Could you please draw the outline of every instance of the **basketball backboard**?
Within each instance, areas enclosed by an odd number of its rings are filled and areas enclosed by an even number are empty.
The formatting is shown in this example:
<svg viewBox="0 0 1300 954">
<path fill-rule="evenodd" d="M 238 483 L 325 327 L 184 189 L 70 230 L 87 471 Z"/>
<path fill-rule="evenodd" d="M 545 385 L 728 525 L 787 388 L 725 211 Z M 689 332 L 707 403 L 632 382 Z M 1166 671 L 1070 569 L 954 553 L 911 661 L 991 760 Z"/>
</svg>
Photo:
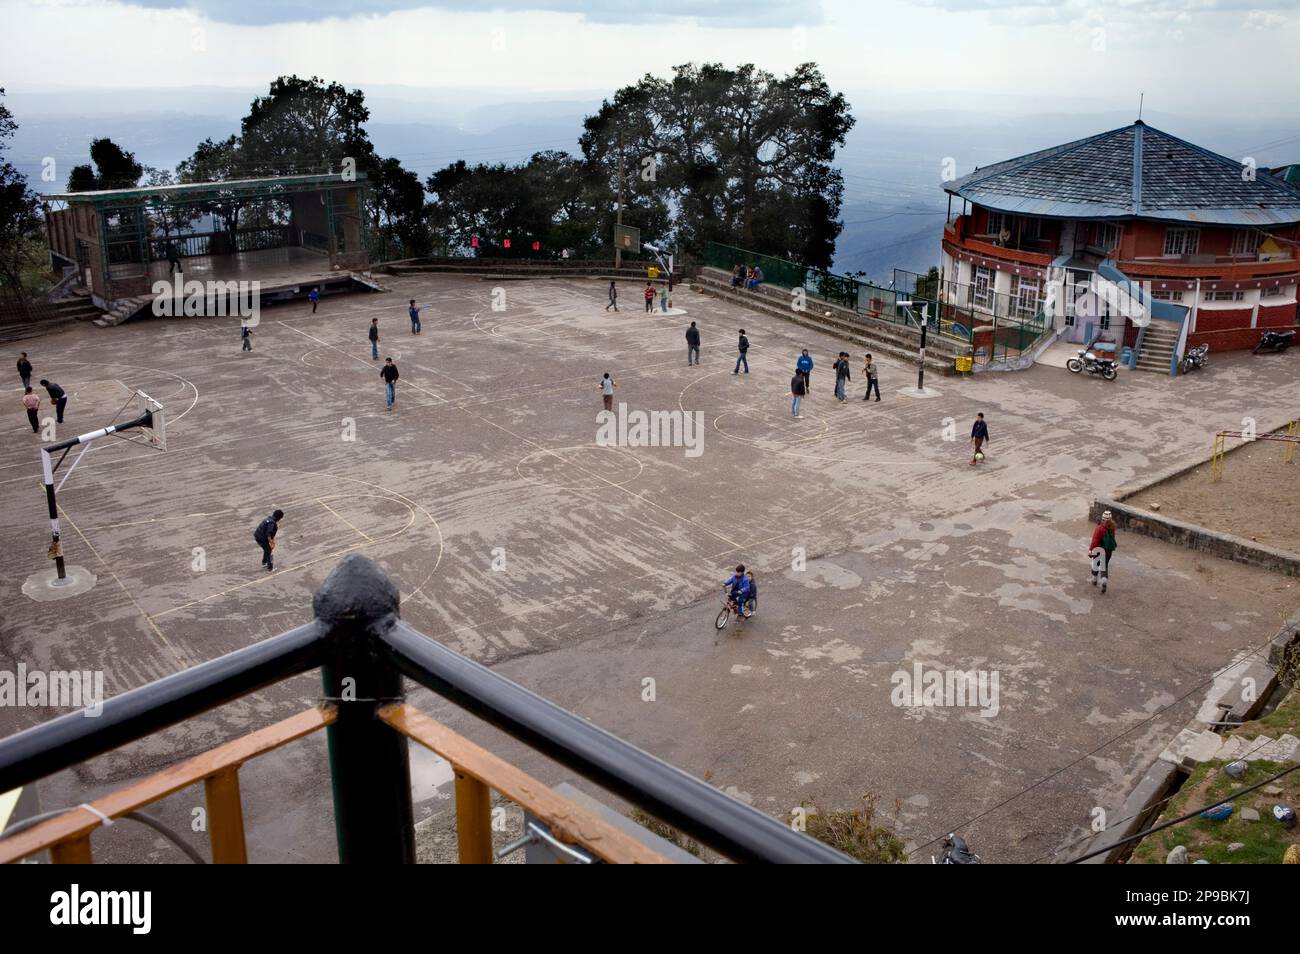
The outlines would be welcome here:
<svg viewBox="0 0 1300 954">
<path fill-rule="evenodd" d="M 621 251 L 631 253 L 639 253 L 641 247 L 639 237 L 639 228 L 622 225 L 614 225 L 614 238 L 616 247 Z"/>
<path fill-rule="evenodd" d="M 166 445 L 166 415 L 162 404 L 137 388 L 135 392 L 137 410 L 140 415 L 149 414 L 152 419 L 151 424 L 139 428 L 149 444 L 164 450 Z"/>
</svg>

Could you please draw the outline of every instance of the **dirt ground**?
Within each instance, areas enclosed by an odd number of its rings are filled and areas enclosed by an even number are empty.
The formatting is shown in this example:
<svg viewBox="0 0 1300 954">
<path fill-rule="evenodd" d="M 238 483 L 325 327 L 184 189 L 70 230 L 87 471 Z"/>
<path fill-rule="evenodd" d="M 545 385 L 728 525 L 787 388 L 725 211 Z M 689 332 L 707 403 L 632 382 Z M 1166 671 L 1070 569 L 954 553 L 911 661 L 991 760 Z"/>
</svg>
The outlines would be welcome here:
<svg viewBox="0 0 1300 954">
<path fill-rule="evenodd" d="M 403 619 L 419 631 L 778 818 L 802 803 L 851 808 L 869 791 L 918 861 L 954 829 L 989 861 L 1046 861 L 1089 829 L 1095 806 L 1116 809 L 1152 758 L 1194 713 L 1213 674 L 1243 650 L 1265 644 L 1300 603 L 1300 582 L 1137 536 L 1123 534 L 1106 596 L 1088 584 L 1089 502 L 1194 456 L 1244 416 L 1276 421 L 1300 407 L 1300 351 L 1266 361 L 1226 354 L 1193 380 L 1132 372 L 1110 383 L 1044 367 L 961 379 L 926 375 L 934 397 L 913 399 L 914 365 L 880 358 L 882 402 L 863 403 L 856 354 L 848 404 L 834 402 L 828 369 L 843 342 L 682 289 L 674 297 L 686 317 L 646 315 L 625 287 L 626 310 L 605 313 L 605 282 L 569 280 L 502 283 L 423 276 L 388 280 L 392 290 L 265 309 L 250 354 L 242 354 L 234 320 L 150 320 L 21 342 L 37 369 L 71 393 L 64 436 L 106 425 L 119 409 L 117 380 L 146 390 L 168 407 L 168 450 L 106 438 L 85 454 L 59 492 L 68 560 L 98 575 L 92 591 L 58 602 L 33 602 L 20 591 L 25 577 L 47 566 L 48 531 L 37 449 L 9 372 L 0 462 L 0 668 L 101 670 L 111 696 L 307 622 L 313 593 L 345 553 L 366 553 L 400 586 Z M 288 717 L 319 700 L 320 676 L 314 673 L 271 687 L 39 783 L 44 808 L 84 802 L 207 748 Z M 326 741 L 318 733 L 246 764 L 240 772 L 251 858 L 260 862 L 335 860 Z M 699 414 L 703 452 L 677 446 L 601 446 L 596 421 L 605 370 L 630 409 Z M 896 696 L 896 681 L 916 668 L 999 674 L 1000 700 L 984 710 Z M 410 701 L 550 784 L 577 779 L 421 688 Z M 93 838 L 97 860 L 175 862 L 179 854 L 146 829 L 119 824 Z M 761 582 L 757 617 L 714 631 L 723 578 L 743 560 Z M 411 749 L 417 818 L 446 811 L 450 773 L 438 759 Z M 388 412 L 365 332 L 373 317 L 401 372 L 396 409 Z M 277 506 L 285 511 L 273 574 L 261 570 L 252 528 Z M 817 361 L 801 420 L 790 416 L 789 381 L 801 347 Z M 154 807 L 162 819 L 187 832 L 202 789 L 179 792 Z M 0 708 L 0 736 L 57 716 L 57 708 Z M 985 464 L 971 467 L 967 434 L 981 410 L 992 433 Z M 694 319 L 703 332 L 702 363 L 687 366 L 684 329 Z M 750 375 L 732 375 L 737 330 L 751 338 Z M 406 299 L 427 302 L 421 336 L 410 335 Z"/>
<path fill-rule="evenodd" d="M 1300 485 L 1300 447 L 1296 447 L 1291 463 L 1284 461 L 1285 442 L 1259 440 L 1248 444 L 1230 438 L 1229 448 L 1238 445 L 1225 454 L 1222 477 L 1212 482 L 1209 463 L 1129 497 L 1126 502 L 1186 522 L 1239 536 L 1278 549 L 1300 553 L 1300 508 L 1295 502 Z"/>
</svg>

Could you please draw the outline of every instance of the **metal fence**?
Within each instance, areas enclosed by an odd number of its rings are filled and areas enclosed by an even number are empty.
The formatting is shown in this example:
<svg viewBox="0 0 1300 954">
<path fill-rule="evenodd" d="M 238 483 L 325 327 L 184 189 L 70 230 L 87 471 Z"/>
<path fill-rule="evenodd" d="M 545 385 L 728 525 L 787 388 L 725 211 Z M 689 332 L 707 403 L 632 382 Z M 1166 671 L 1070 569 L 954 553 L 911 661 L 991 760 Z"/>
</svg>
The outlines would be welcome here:
<svg viewBox="0 0 1300 954">
<path fill-rule="evenodd" d="M 914 300 L 928 302 L 930 314 L 938 317 L 941 333 L 970 342 L 975 363 L 991 363 L 1013 359 L 1032 349 L 1042 337 L 1053 330 L 1054 321 L 1042 296 L 1041 286 L 1036 291 L 1026 287 L 1023 294 L 998 293 L 989 285 L 962 284 L 900 269 L 894 269 L 894 286 Z"/>
</svg>

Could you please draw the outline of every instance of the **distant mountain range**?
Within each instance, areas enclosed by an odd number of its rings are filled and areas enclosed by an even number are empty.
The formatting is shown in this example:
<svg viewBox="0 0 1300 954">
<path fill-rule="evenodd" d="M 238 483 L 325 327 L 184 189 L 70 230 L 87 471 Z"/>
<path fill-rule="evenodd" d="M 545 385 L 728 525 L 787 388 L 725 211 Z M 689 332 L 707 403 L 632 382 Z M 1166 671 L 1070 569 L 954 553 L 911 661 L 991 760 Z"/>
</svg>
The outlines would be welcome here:
<svg viewBox="0 0 1300 954">
<path fill-rule="evenodd" d="M 996 113 L 937 110 L 856 112 L 857 123 L 837 157 L 845 178 L 844 228 L 837 247 L 836 271 L 864 271 L 872 280 L 888 282 L 894 267 L 921 272 L 937 262 L 948 198 L 940 186 L 944 161 L 951 157 L 957 176 L 983 165 L 1128 124 L 1136 117 L 1125 113 L 1089 111 L 1017 114 L 1004 106 Z M 63 192 L 71 166 L 87 161 L 88 141 L 105 135 L 134 153 L 143 164 L 172 169 L 205 138 L 221 139 L 234 133 L 258 90 L 196 88 L 183 90 L 9 91 L 5 101 L 20 124 L 8 155 L 39 192 Z M 469 162 L 519 161 L 544 148 L 576 152 L 583 119 L 600 108 L 601 92 L 550 100 L 524 91 L 481 91 L 453 94 L 386 86 L 366 89 L 372 118 L 367 128 L 380 155 L 395 156 L 422 178 L 460 157 Z M 1300 120 L 1205 119 L 1147 112 L 1149 124 L 1235 158 L 1251 155 L 1264 167 L 1300 160 Z M 55 158 L 56 182 L 41 181 L 42 159 Z"/>
</svg>

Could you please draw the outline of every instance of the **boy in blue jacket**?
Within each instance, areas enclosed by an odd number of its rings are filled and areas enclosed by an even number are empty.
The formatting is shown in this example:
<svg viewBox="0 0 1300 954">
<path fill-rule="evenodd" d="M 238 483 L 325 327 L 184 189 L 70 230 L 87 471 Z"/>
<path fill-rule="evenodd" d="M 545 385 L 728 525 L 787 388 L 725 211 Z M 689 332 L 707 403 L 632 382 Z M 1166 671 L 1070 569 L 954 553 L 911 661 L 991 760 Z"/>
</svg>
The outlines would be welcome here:
<svg viewBox="0 0 1300 954">
<path fill-rule="evenodd" d="M 810 375 L 814 365 L 813 359 L 810 357 L 808 349 L 803 349 L 801 355 L 797 361 L 796 366 L 796 370 L 803 377 L 805 388 L 805 393 L 810 392 Z"/>
</svg>

